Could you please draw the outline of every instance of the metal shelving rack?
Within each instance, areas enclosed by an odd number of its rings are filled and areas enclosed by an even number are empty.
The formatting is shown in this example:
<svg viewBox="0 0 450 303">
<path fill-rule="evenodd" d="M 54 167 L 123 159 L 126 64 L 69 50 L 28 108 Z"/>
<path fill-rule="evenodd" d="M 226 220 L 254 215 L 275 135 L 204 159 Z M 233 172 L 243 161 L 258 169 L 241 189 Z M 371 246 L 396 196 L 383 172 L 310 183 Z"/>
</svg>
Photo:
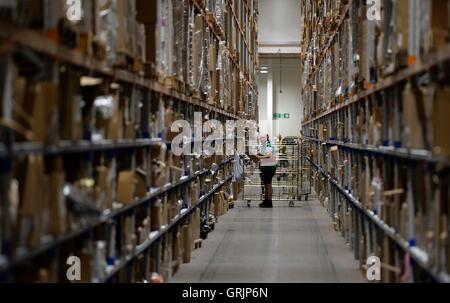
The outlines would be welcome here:
<svg viewBox="0 0 450 303">
<path fill-rule="evenodd" d="M 369 210 L 361 204 L 361 202 L 354 198 L 349 190 L 342 187 L 336 180 L 331 177 L 331 174 L 326 172 L 309 158 L 309 160 L 314 169 L 320 173 L 339 193 L 339 194 L 344 196 L 345 198 L 358 212 L 357 216 L 362 216 L 365 218 L 362 220 L 369 220 L 371 225 L 375 228 L 380 230 L 384 234 L 394 241 L 401 249 L 410 254 L 415 263 L 427 272 L 433 280 L 444 283 L 450 283 L 450 275 L 440 272 L 440 273 L 430 270 L 427 262 L 428 258 L 427 253 L 419 248 L 411 246 L 409 242 L 405 240 L 402 236 L 398 234 L 396 230 L 381 220 L 374 212 Z"/>
<path fill-rule="evenodd" d="M 39 268 L 33 266 L 33 261 L 59 257 L 63 246 L 75 244 L 87 240 L 91 241 L 97 231 L 104 231 L 111 222 L 119 222 L 126 217 L 135 217 L 137 212 L 143 210 L 149 217 L 155 200 L 167 195 L 185 195 L 193 181 L 199 182 L 202 188 L 198 201 L 192 201 L 166 225 L 157 231 L 153 231 L 145 241 L 137 244 L 133 252 L 127 255 L 122 255 L 107 267 L 103 277 L 92 282 L 107 282 L 124 281 L 121 277 L 125 270 L 129 281 L 134 281 L 131 277 L 136 269 L 136 265 L 141 262 L 147 270 L 142 276 L 142 280 L 149 280 L 148 264 L 156 251 L 156 262 L 152 268 L 161 269 L 163 242 L 171 242 L 175 234 L 180 231 L 183 225 L 190 221 L 193 213 L 200 209 L 203 215 L 208 215 L 214 194 L 228 187 L 233 178 L 230 174 L 232 162 L 232 157 L 219 163 L 219 182 L 211 171 L 203 169 L 196 172 L 190 172 L 179 180 L 159 188 L 151 188 L 145 198 L 136 199 L 133 203 L 126 205 L 115 204 L 113 208 L 106 210 L 99 216 L 88 221 L 58 237 L 48 237 L 37 247 L 28 249 L 20 253 L 0 255 L 0 281 L 14 281 L 13 277 L 18 269 L 33 267 L 34 272 Z M 189 119 L 194 111 L 202 112 L 204 116 L 221 121 L 254 118 L 252 113 L 257 108 L 253 101 L 247 99 L 244 92 L 236 96 L 235 103 L 244 102 L 243 108 L 226 109 L 210 105 L 205 99 L 192 96 L 173 88 L 167 87 L 156 79 L 147 78 L 138 73 L 119 67 L 110 67 L 104 61 L 58 43 L 43 32 L 14 25 L 0 20 L 0 41 L 3 50 L 11 52 L 26 50 L 43 58 L 50 69 L 56 69 L 60 66 L 71 67 L 85 76 L 98 77 L 120 85 L 135 88 L 145 94 L 144 110 L 149 109 L 156 100 L 162 99 L 166 102 L 173 102 L 174 109 Z M 257 7 L 250 7 L 254 3 L 249 1 L 226 0 L 227 13 L 239 31 L 239 39 L 243 41 L 242 49 L 234 49 L 229 44 L 224 29 L 218 26 L 215 16 L 207 12 L 203 1 L 189 0 L 189 4 L 195 13 L 203 18 L 203 26 L 209 30 L 215 42 L 224 42 L 227 55 L 240 76 L 240 85 L 257 98 L 256 74 L 258 66 L 257 42 L 249 39 L 256 40 L 257 16 L 252 17 L 248 27 L 242 19 L 244 15 L 257 13 Z M 63 156 L 88 157 L 101 154 L 130 153 L 132 159 L 137 151 L 144 151 L 151 162 L 150 149 L 162 143 L 171 144 L 158 138 L 140 138 L 136 139 L 107 140 L 98 142 L 82 141 L 59 141 L 53 144 L 47 144 L 35 142 L 0 142 L 0 162 L 7 163 L 21 157 L 37 154 L 47 157 Z M 211 191 L 203 192 L 206 180 L 213 183 Z M 244 103 L 251 101 L 252 106 L 246 107 Z M 192 154 L 184 160 L 186 166 Z M 190 140 L 193 145 L 196 140 Z M 149 133 L 149 128 L 144 133 Z"/>
<path fill-rule="evenodd" d="M 326 76 L 322 66 L 334 66 L 331 59 L 336 49 L 345 54 L 344 48 L 350 48 L 350 54 L 356 54 L 355 40 L 348 45 L 343 40 L 345 31 L 356 22 L 355 7 L 362 9 L 356 1 L 349 2 L 334 13 L 335 26 L 319 44 L 314 35 L 310 36 L 311 40 L 305 41 L 302 54 L 305 59 L 302 89 L 306 106 L 303 124 L 303 139 L 311 142 L 312 150 L 308 158 L 316 172 L 315 187 L 321 202 L 328 210 L 337 230 L 341 232 L 347 244 L 353 248 L 355 259 L 359 260 L 363 273 L 365 269 L 365 258 L 370 254 L 380 256 L 383 267 L 382 278 L 386 283 L 405 279 L 412 281 L 426 281 L 450 283 L 450 276 L 444 259 L 449 259 L 448 241 L 430 249 L 429 241 L 417 229 L 423 226 L 430 226 L 427 220 L 417 226 L 414 222 L 416 214 L 430 217 L 439 202 L 433 192 L 439 185 L 431 186 L 438 177 L 442 188 L 449 185 L 445 176 L 450 164 L 450 156 L 444 153 L 437 154 L 434 150 L 409 148 L 403 143 L 401 117 L 401 91 L 406 83 L 413 82 L 426 77 L 433 79 L 437 71 L 442 71 L 450 60 L 450 44 L 445 45 L 409 62 L 408 66 L 370 83 L 343 88 L 341 99 L 334 98 L 333 92 L 329 95 L 336 100 L 325 100 L 326 108 L 317 109 L 321 98 L 325 96 L 318 84 Z M 362 135 L 355 135 L 354 127 L 361 111 L 365 130 L 369 129 L 370 114 L 381 108 L 382 129 L 378 140 Z M 378 203 L 371 178 L 380 175 L 386 188 L 384 202 Z M 393 221 L 390 207 L 403 205 L 409 211 L 397 212 Z M 417 194 L 423 181 L 429 187 L 421 195 L 426 201 L 419 201 Z M 412 276 L 403 278 L 404 263 L 411 267 Z M 398 123 L 392 123 L 392 130 L 386 131 L 388 123 L 393 119 L 397 119 Z M 411 262 L 402 261 L 407 255 L 411 258 Z M 433 229 L 434 237 L 438 237 L 438 232 Z M 359 68 L 353 67 L 353 73 Z"/>
</svg>

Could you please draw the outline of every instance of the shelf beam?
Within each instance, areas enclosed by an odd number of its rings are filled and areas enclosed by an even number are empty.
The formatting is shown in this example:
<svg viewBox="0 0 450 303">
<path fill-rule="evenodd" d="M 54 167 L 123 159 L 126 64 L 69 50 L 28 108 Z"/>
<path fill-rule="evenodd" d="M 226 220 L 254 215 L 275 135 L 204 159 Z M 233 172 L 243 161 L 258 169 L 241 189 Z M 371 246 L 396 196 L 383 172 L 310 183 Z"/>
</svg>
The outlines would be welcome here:
<svg viewBox="0 0 450 303">
<path fill-rule="evenodd" d="M 399 158 L 412 161 L 432 163 L 442 163 L 450 165 L 450 157 L 442 155 L 443 156 L 435 155 L 431 151 L 422 150 L 418 150 L 402 148 L 389 148 L 381 146 L 370 146 L 361 144 L 349 143 L 345 143 L 338 141 L 330 140 L 323 142 L 317 139 L 308 137 L 304 137 L 305 139 L 316 142 L 320 144 L 324 143 L 330 146 L 338 146 L 355 152 L 359 152 L 379 155 L 389 157 Z"/>
</svg>

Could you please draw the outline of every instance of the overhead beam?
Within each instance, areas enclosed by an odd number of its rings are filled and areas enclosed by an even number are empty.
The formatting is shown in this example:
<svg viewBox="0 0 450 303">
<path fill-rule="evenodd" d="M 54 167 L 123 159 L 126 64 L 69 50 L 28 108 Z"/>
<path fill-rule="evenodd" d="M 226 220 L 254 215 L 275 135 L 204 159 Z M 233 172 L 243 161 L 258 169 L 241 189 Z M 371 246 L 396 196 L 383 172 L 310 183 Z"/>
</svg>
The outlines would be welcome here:
<svg viewBox="0 0 450 303">
<path fill-rule="evenodd" d="M 291 55 L 296 54 L 300 54 L 301 48 L 299 43 L 295 42 L 291 42 L 289 43 L 260 43 L 259 48 L 259 52 L 261 55 L 270 54 L 287 54 Z"/>
</svg>

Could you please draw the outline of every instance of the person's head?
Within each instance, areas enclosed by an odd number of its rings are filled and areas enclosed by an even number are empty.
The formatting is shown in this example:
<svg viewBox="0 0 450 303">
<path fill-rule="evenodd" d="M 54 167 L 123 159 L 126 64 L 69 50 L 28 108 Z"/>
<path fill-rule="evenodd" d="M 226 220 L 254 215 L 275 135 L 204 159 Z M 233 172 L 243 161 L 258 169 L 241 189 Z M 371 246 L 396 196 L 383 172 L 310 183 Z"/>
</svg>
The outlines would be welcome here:
<svg viewBox="0 0 450 303">
<path fill-rule="evenodd" d="M 262 136 L 261 134 L 260 139 L 261 144 L 265 144 L 270 142 L 269 137 L 269 135 L 267 134 L 263 135 Z"/>
</svg>

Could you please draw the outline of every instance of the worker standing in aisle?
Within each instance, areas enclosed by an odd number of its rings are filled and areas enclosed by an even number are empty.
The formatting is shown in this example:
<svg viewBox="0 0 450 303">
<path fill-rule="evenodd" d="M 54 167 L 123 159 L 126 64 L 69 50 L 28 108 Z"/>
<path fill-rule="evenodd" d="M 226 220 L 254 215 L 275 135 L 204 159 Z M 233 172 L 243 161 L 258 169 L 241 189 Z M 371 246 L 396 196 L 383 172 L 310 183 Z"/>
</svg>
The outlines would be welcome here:
<svg viewBox="0 0 450 303">
<path fill-rule="evenodd" d="M 259 206 L 262 208 L 273 208 L 272 198 L 273 194 L 272 180 L 275 175 L 277 167 L 277 162 L 275 154 L 275 150 L 270 141 L 269 135 L 264 135 L 260 137 L 260 148 L 259 153 L 257 157 L 260 161 L 261 177 L 264 187 L 265 194 L 265 198 L 263 202 Z"/>
</svg>

